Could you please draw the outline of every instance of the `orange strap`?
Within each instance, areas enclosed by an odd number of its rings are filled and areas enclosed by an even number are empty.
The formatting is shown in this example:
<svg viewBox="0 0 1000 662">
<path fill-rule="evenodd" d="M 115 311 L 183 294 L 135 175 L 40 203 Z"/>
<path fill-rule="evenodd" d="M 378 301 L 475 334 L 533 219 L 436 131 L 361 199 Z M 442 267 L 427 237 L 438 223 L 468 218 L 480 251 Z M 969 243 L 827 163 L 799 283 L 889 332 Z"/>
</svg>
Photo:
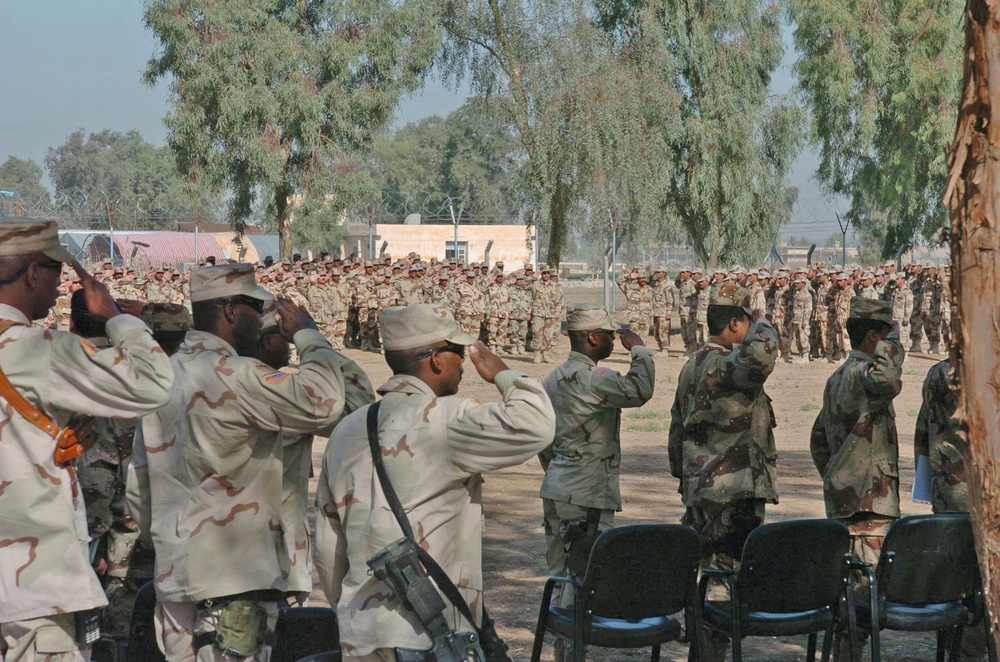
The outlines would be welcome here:
<svg viewBox="0 0 1000 662">
<path fill-rule="evenodd" d="M 13 385 L 0 367 L 0 395 L 25 419 L 46 434 L 56 440 L 56 448 L 54 458 L 57 465 L 65 467 L 74 459 L 83 454 L 86 449 L 78 440 L 74 431 L 70 428 L 60 428 L 42 412 L 31 404 Z M 10 320 L 0 320 L 0 335 L 14 326 L 22 323 Z"/>
</svg>

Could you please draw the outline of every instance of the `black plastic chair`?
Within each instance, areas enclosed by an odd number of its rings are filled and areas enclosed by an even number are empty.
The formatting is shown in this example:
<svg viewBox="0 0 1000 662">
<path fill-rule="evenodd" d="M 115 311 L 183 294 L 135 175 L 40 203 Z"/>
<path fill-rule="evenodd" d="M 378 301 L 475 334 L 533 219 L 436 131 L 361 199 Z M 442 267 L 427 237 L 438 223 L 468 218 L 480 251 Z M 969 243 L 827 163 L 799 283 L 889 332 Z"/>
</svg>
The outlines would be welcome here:
<svg viewBox="0 0 1000 662">
<path fill-rule="evenodd" d="M 982 624 L 985 611 L 971 522 L 968 514 L 951 513 L 908 517 L 896 520 L 884 539 L 877 568 L 873 571 L 869 564 L 865 565 L 871 587 L 869 604 L 857 607 L 859 626 L 871 628 L 872 662 L 881 662 L 880 629 L 920 632 L 936 631 L 938 635 L 937 646 L 937 661 L 944 661 L 946 640 L 952 639 L 950 660 L 958 660 L 962 628 Z M 991 660 L 996 651 L 990 650 Z"/>
<path fill-rule="evenodd" d="M 297 662 L 341 662 L 342 658 L 340 650 L 336 651 L 330 651 L 313 655 L 299 659 Z"/>
<path fill-rule="evenodd" d="M 629 648 L 652 647 L 652 662 L 659 660 L 660 644 L 682 639 L 682 624 L 671 615 L 684 611 L 686 628 L 696 655 L 700 618 L 700 605 L 697 599 L 697 574 L 699 562 L 698 535 L 691 527 L 678 525 L 635 525 L 611 529 L 603 533 L 595 542 L 582 583 L 573 578 L 550 577 L 545 584 L 533 646 L 531 662 L 539 662 L 546 631 L 572 644 L 575 662 L 584 661 L 587 646 L 610 648 Z M 553 590 L 558 583 L 572 585 L 575 590 L 573 610 L 550 606 Z"/>
<path fill-rule="evenodd" d="M 745 636 L 780 636 L 808 634 L 807 660 L 815 661 L 817 633 L 824 630 L 822 659 L 826 662 L 830 656 L 834 628 L 845 612 L 840 607 L 842 600 L 854 603 L 847 588 L 850 572 L 850 536 L 848 528 L 836 519 L 787 521 L 760 526 L 750 533 L 744 545 L 739 570 L 734 572 L 710 568 L 703 569 L 699 590 L 703 603 L 702 616 L 705 626 L 731 636 L 734 662 L 742 662 L 741 638 Z M 730 601 L 705 601 L 708 580 L 713 576 L 725 578 L 730 591 Z M 852 642 L 857 637 L 851 627 Z"/>
<path fill-rule="evenodd" d="M 339 649 L 339 629 L 335 613 L 332 609 L 323 607 L 291 607 L 280 609 L 275 629 L 275 643 L 272 651 L 271 662 L 296 662 L 302 658 L 332 651 Z"/>
<path fill-rule="evenodd" d="M 131 618 L 128 636 L 127 661 L 132 662 L 165 662 L 165 658 L 159 649 L 156 639 L 154 620 L 156 597 L 153 582 L 151 581 L 141 587 L 136 595 L 134 608 Z"/>
</svg>

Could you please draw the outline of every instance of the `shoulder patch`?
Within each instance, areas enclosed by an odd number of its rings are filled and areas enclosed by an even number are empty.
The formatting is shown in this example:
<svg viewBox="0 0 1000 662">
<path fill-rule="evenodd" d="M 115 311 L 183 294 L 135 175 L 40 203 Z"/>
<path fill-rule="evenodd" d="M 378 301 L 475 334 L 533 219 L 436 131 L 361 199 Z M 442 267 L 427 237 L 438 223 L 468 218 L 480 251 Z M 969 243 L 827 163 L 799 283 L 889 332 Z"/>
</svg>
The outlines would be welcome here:
<svg viewBox="0 0 1000 662">
<path fill-rule="evenodd" d="M 265 383 L 272 385 L 279 385 L 291 377 L 290 373 L 282 372 L 278 371 L 264 379 Z"/>
<path fill-rule="evenodd" d="M 598 374 L 603 374 L 611 371 L 609 368 L 601 366 L 593 368 L 593 372 L 597 373 Z"/>
<path fill-rule="evenodd" d="M 85 340 L 80 340 L 80 344 L 83 349 L 90 354 L 97 354 L 99 350 L 95 346 L 89 342 Z"/>
</svg>

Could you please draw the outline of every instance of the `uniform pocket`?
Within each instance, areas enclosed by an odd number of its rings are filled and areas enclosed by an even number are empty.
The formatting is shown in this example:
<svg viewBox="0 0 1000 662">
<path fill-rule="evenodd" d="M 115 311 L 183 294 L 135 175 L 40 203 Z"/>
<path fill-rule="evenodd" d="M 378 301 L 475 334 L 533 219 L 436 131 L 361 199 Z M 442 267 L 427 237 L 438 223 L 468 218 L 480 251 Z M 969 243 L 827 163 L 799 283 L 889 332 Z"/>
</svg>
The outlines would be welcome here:
<svg viewBox="0 0 1000 662">
<path fill-rule="evenodd" d="M 72 616 L 66 625 L 54 624 L 42 626 L 36 631 L 35 644 L 36 653 L 53 654 L 73 652 L 80 648 L 71 631 Z"/>
</svg>

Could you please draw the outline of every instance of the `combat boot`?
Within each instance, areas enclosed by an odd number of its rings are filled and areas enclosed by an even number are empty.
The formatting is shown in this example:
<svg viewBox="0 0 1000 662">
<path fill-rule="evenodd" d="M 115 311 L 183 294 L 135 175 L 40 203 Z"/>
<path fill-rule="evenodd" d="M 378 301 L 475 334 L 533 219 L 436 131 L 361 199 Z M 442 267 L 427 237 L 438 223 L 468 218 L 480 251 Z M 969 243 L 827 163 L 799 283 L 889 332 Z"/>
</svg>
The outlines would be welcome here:
<svg viewBox="0 0 1000 662">
<path fill-rule="evenodd" d="M 542 354 L 544 363 L 549 363 L 551 364 L 556 362 L 554 358 L 551 356 L 551 352 L 543 352 Z"/>
<path fill-rule="evenodd" d="M 929 349 L 929 353 L 937 355 L 941 353 L 940 351 L 939 344 L 937 343 L 931 343 Z"/>
<path fill-rule="evenodd" d="M 917 353 L 921 352 L 921 342 L 919 341 L 913 341 L 909 350 L 911 352 L 917 352 Z"/>
<path fill-rule="evenodd" d="M 536 364 L 540 364 L 543 360 L 543 356 L 541 351 L 536 351 L 533 358 L 532 363 Z"/>
<path fill-rule="evenodd" d="M 361 348 L 360 346 L 361 351 L 369 351 L 370 347 L 370 344 L 368 340 L 362 340 L 361 343 Z"/>
</svg>

